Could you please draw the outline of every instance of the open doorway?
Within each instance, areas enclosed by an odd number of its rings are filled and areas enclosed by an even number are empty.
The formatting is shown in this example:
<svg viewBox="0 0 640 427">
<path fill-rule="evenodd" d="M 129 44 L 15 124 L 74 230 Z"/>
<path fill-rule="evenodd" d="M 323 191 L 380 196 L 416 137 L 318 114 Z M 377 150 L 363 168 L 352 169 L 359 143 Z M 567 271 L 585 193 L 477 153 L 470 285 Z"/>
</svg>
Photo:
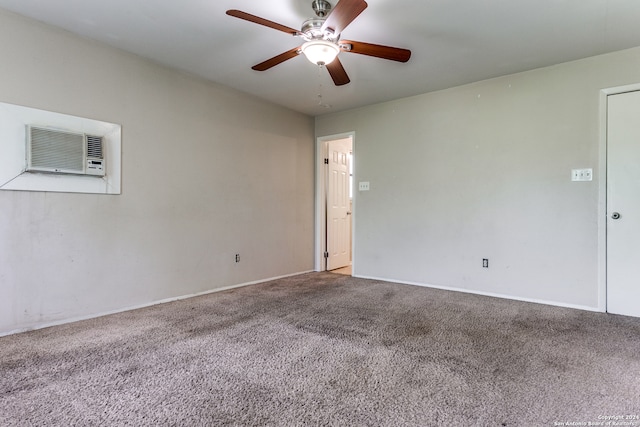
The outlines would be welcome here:
<svg viewBox="0 0 640 427">
<path fill-rule="evenodd" d="M 317 199 L 316 232 L 316 271 L 330 271 L 341 274 L 352 275 L 353 271 L 353 241 L 352 237 L 354 226 L 353 175 L 353 133 L 319 138 L 317 142 L 318 166 L 316 178 Z"/>
</svg>

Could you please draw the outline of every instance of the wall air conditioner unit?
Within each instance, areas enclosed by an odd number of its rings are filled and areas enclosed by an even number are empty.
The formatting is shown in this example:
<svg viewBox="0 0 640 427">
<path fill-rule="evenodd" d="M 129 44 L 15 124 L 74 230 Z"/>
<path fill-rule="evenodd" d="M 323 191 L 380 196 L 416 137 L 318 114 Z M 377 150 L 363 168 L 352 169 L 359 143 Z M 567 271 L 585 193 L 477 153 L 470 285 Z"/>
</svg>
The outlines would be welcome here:
<svg viewBox="0 0 640 427">
<path fill-rule="evenodd" d="M 27 171 L 101 176 L 105 176 L 105 163 L 102 136 L 96 136 L 27 125 Z"/>
</svg>

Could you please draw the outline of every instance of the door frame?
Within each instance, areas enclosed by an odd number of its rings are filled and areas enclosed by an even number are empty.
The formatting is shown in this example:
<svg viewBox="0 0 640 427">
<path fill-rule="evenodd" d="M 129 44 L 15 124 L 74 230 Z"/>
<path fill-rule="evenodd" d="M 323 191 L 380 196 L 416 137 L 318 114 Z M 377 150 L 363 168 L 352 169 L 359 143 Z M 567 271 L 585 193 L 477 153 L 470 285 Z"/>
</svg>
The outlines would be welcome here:
<svg viewBox="0 0 640 427">
<path fill-rule="evenodd" d="M 608 96 L 620 94 L 635 91 L 640 91 L 640 83 L 609 88 L 600 90 L 599 105 L 599 168 L 600 171 L 598 179 L 598 220 L 598 311 L 607 312 L 607 216 L 608 208 L 607 204 L 608 196 L 607 179 L 608 161 L 607 154 Z"/>
<path fill-rule="evenodd" d="M 316 137 L 316 166 L 315 189 L 316 198 L 315 203 L 315 238 L 314 271 L 326 271 L 326 262 L 324 255 L 326 248 L 326 181 L 327 178 L 324 160 L 328 154 L 328 141 L 340 139 L 351 138 L 352 146 L 353 160 L 355 157 L 355 132 L 351 131 L 345 133 Z M 356 225 L 356 196 L 357 192 L 353 191 L 351 222 L 351 243 L 352 265 L 352 275 L 355 275 L 355 243 L 353 238 Z M 354 166 L 354 178 L 355 176 L 355 163 Z"/>
</svg>

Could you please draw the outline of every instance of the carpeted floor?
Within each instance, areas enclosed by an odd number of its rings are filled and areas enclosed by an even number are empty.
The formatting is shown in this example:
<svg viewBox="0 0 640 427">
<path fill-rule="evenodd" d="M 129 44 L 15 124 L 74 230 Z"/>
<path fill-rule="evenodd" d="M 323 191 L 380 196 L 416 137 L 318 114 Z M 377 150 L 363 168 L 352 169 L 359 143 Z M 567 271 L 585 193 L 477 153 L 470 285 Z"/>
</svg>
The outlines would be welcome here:
<svg viewBox="0 0 640 427">
<path fill-rule="evenodd" d="M 220 426 L 224 425 L 421 426 L 549 426 L 606 421 L 605 417 L 629 416 L 640 427 L 640 400 L 640 319 L 623 317 L 361 279 L 329 273 L 313 273 L 76 323 L 0 338 L 0 426 L 108 426 L 115 425 Z"/>
</svg>

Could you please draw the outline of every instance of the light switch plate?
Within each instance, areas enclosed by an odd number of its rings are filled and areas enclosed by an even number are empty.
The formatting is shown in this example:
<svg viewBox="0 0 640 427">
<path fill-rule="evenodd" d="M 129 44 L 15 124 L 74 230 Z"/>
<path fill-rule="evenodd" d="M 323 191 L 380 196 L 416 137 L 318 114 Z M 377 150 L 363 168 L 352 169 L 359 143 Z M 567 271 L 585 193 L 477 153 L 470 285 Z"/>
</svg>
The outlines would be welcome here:
<svg viewBox="0 0 640 427">
<path fill-rule="evenodd" d="M 368 182 L 359 182 L 359 191 L 369 191 L 370 189 L 370 183 Z"/>
<path fill-rule="evenodd" d="M 574 181 L 592 181 L 593 177 L 593 172 L 591 168 L 587 168 L 589 169 L 572 169 L 571 174 L 571 180 Z"/>
</svg>

